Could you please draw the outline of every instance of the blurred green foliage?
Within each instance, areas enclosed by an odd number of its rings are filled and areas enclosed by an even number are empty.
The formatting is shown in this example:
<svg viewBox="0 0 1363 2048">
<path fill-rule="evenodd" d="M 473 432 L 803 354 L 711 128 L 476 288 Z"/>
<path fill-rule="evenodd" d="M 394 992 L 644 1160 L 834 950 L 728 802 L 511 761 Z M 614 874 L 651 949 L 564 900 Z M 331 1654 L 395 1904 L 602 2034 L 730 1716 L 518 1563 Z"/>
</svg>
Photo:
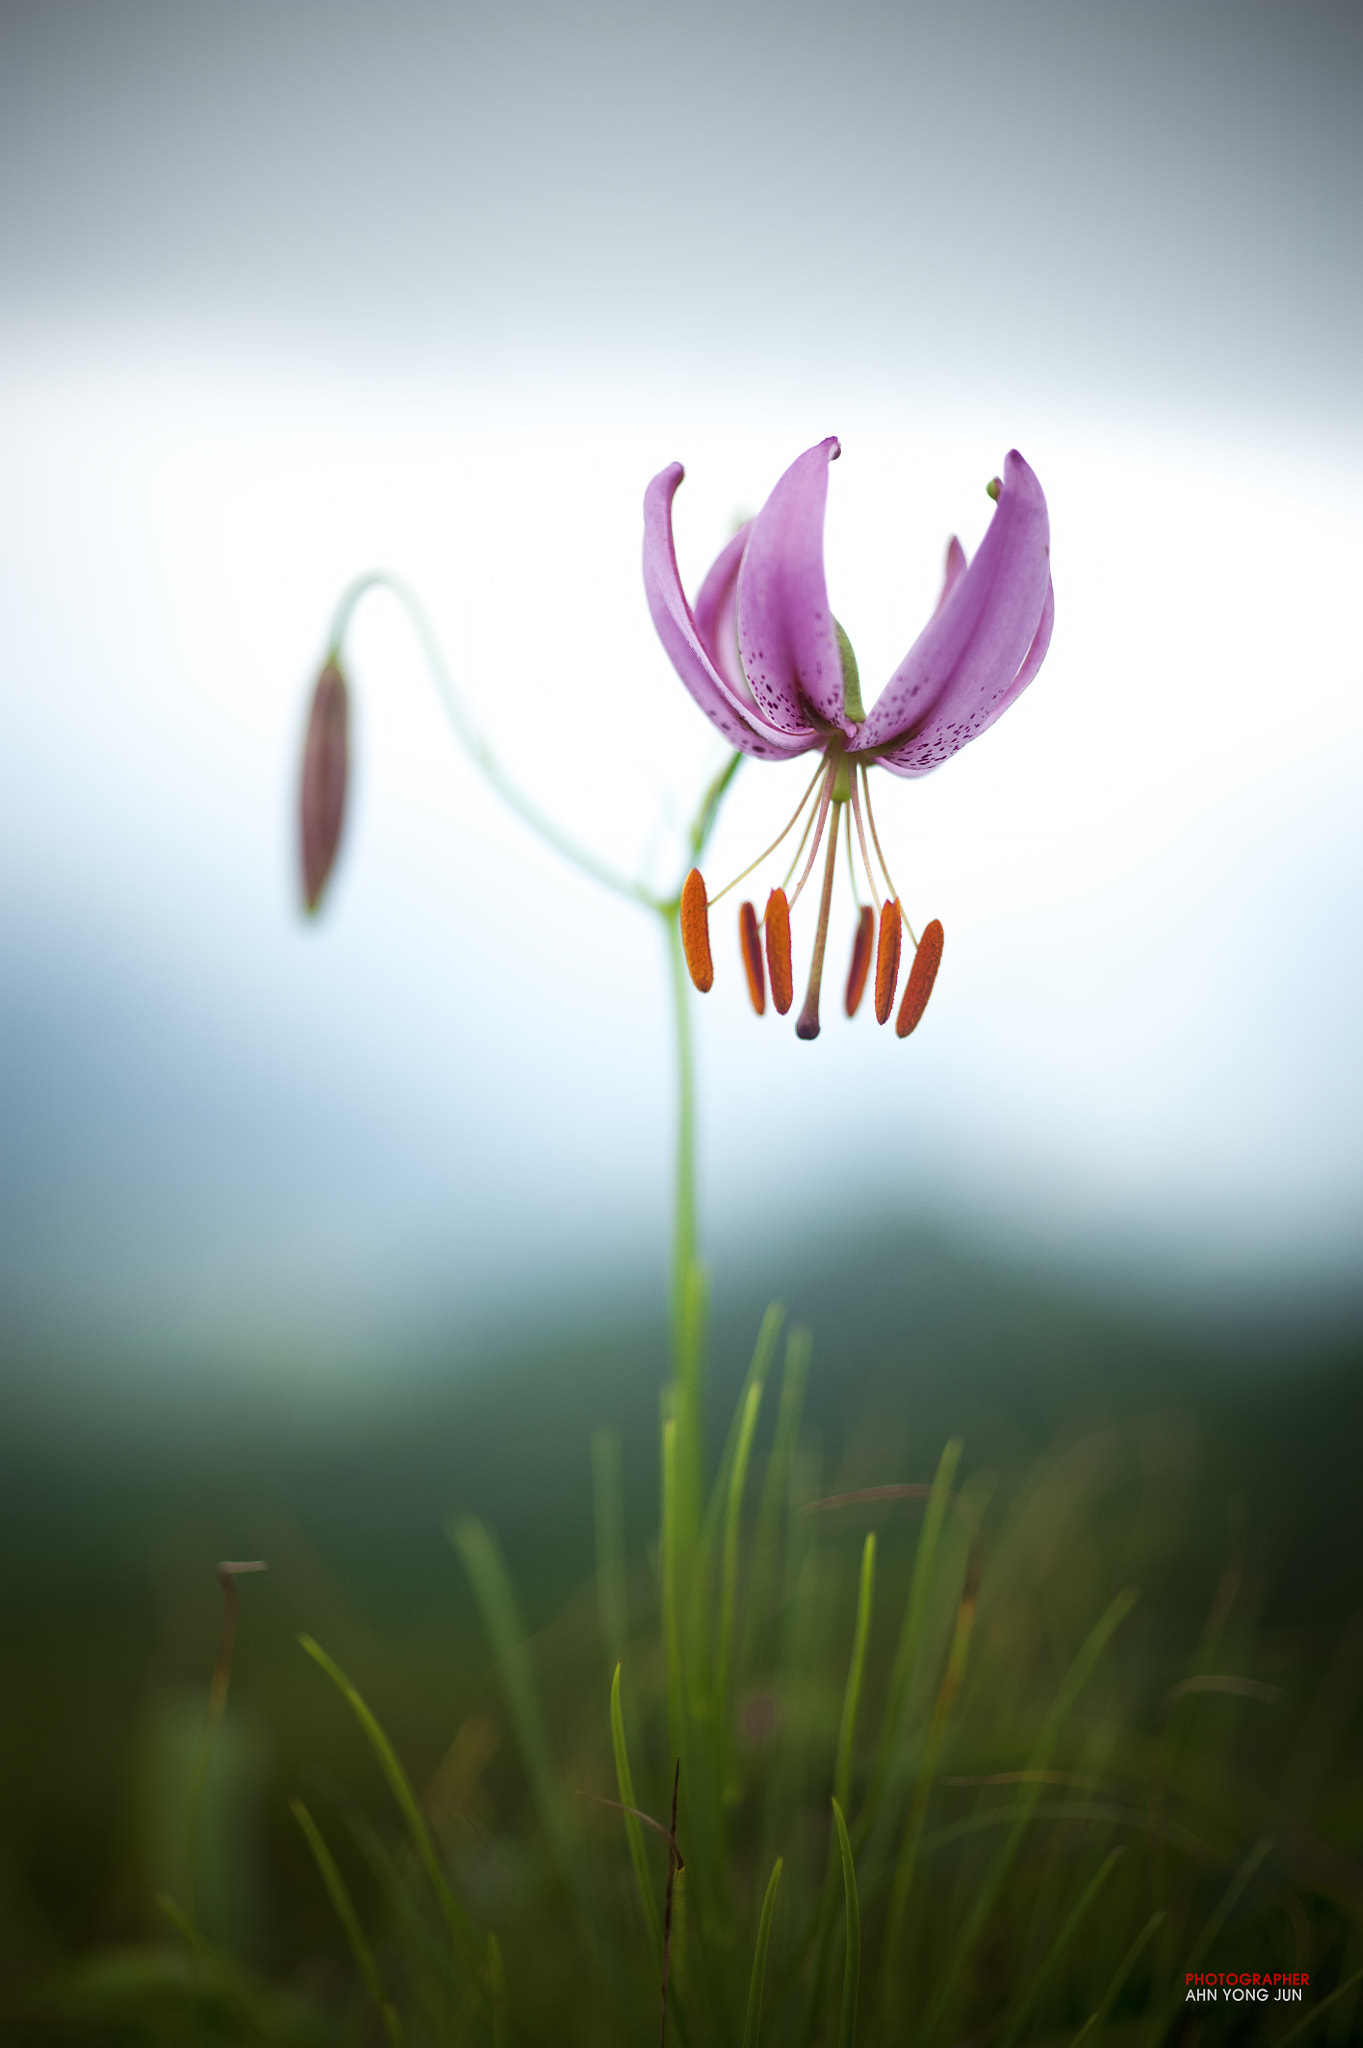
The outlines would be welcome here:
<svg viewBox="0 0 1363 2048">
<path fill-rule="evenodd" d="M 675 1756 L 682 1759 L 669 2035 L 682 2043 L 990 2040 L 1100 2040 L 1280 2040 L 1363 1965 L 1363 1518 L 1355 1475 L 1361 1406 L 1357 1348 L 1253 1358 L 928 1246 L 876 1245 L 793 1288 L 814 1352 L 769 1324 L 750 1366 L 758 1303 L 741 1288 L 716 1308 L 705 1488 L 689 1510 L 678 1465 L 672 1562 L 660 1531 L 657 1417 L 667 1348 L 662 1329 L 580 1318 L 522 1355 L 401 1382 L 348 1420 L 205 1407 L 173 1427 L 150 1409 L 122 1430 L 10 1428 L 1 1502 L 5 1681 L 0 1697 L 0 2014 L 23 2042 L 628 2041 L 656 2036 L 668 1843 L 645 1821 L 630 1840 L 618 1800 L 667 1827 Z M 246 1583 L 229 1706 L 206 1781 L 192 1929 L 176 1864 L 219 1623 L 218 1559 L 259 1554 L 271 1571 Z M 1184 2010 L 1183 1973 L 1192 1966 L 1311 1972 L 1302 2006 Z M 407 1813 L 353 1699 L 298 1644 L 313 1637 L 372 1714 L 413 1797 Z M 1345 1991 L 1306 2036 L 1336 2047 L 1359 2036 L 1356 1993 Z M 847 1858 L 834 1825 L 833 1792 L 847 1812 Z"/>
</svg>

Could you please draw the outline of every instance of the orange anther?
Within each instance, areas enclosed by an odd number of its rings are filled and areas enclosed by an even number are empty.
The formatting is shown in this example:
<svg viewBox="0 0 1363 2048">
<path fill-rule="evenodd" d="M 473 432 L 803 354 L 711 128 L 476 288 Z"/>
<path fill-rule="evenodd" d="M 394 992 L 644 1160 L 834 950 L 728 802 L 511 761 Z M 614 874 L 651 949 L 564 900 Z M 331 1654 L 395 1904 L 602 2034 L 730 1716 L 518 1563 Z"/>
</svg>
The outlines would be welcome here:
<svg viewBox="0 0 1363 2048">
<path fill-rule="evenodd" d="M 740 905 L 739 918 L 740 945 L 752 1004 L 757 1015 L 763 1015 L 766 1007 L 765 978 L 760 936 L 754 905 L 748 900 Z"/>
<path fill-rule="evenodd" d="M 708 906 L 705 885 L 698 869 L 693 868 L 688 875 L 682 889 L 680 900 L 680 935 L 687 966 L 693 982 L 699 992 L 707 993 L 713 985 L 714 975 L 708 927 Z"/>
<path fill-rule="evenodd" d="M 874 914 L 868 905 L 861 908 L 855 936 L 845 995 L 846 1014 L 851 1018 L 855 1015 L 863 996 L 871 962 Z"/>
<path fill-rule="evenodd" d="M 898 902 L 889 900 L 883 904 L 880 916 L 876 966 L 875 1011 L 877 1022 L 882 1025 L 888 1020 L 893 1004 L 900 964 L 902 936 L 902 919 Z"/>
<path fill-rule="evenodd" d="M 933 919 L 924 930 L 915 955 L 896 1022 L 896 1034 L 901 1038 L 908 1036 L 920 1021 L 932 991 L 943 953 L 944 935 L 940 921 Z"/>
<path fill-rule="evenodd" d="M 785 1015 L 793 1003 L 793 982 L 789 908 L 784 889 L 778 888 L 770 893 L 763 920 L 766 932 L 766 952 L 773 1004 L 778 1014 Z"/>
</svg>

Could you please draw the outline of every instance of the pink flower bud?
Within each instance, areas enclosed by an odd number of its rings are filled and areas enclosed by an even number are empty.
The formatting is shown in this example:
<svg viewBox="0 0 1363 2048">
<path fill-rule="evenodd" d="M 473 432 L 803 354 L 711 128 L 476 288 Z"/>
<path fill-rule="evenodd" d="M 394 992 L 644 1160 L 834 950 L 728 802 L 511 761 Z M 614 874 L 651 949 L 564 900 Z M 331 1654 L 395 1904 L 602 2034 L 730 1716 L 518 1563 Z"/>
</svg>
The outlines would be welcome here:
<svg viewBox="0 0 1363 2048">
<path fill-rule="evenodd" d="M 313 694 L 304 747 L 300 796 L 300 847 L 304 901 L 309 914 L 316 912 L 336 858 L 343 824 L 348 774 L 348 689 L 340 663 L 333 657 L 323 666 Z"/>
</svg>

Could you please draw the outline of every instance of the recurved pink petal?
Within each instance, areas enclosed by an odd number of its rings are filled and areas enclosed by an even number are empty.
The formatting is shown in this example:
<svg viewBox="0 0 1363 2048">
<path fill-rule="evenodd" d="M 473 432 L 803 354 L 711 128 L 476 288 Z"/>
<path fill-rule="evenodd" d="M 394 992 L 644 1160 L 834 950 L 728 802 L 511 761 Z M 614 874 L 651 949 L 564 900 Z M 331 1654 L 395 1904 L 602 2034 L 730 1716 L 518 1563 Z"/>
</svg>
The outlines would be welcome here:
<svg viewBox="0 0 1363 2048">
<path fill-rule="evenodd" d="M 718 555 L 703 581 L 693 609 L 694 623 L 704 651 L 739 700 L 755 708 L 739 659 L 737 639 L 737 579 L 752 521 L 747 521 Z"/>
<path fill-rule="evenodd" d="M 943 585 L 933 614 L 934 618 L 941 610 L 957 581 L 967 566 L 965 553 L 958 538 L 954 534 L 949 539 L 946 554 Z"/>
<path fill-rule="evenodd" d="M 751 704 L 738 699 L 705 651 L 682 587 L 675 557 L 671 519 L 672 500 L 684 473 L 681 463 L 673 463 L 656 476 L 646 489 L 644 504 L 643 572 L 646 596 L 655 627 L 677 673 L 708 718 L 731 744 L 749 755 L 778 758 L 806 750 L 819 737 L 810 727 L 792 733 L 772 727 Z"/>
<path fill-rule="evenodd" d="M 974 560 L 954 582 L 946 598 L 887 685 L 854 739 L 856 751 L 893 744 L 893 765 L 902 771 L 923 772 L 959 749 L 991 723 L 1015 683 L 1037 635 L 1049 586 L 1049 525 L 1045 499 L 1037 478 L 1020 455 L 1014 450 L 1007 457 L 996 511 Z"/>
<path fill-rule="evenodd" d="M 970 737 L 976 737 L 994 723 L 1017 698 L 1039 671 L 1049 647 L 1054 621 L 1053 588 L 1048 580 L 1047 595 L 1039 625 L 1031 646 L 1016 677 L 991 714 Z M 934 728 L 930 724 L 919 736 L 900 750 L 881 756 L 879 764 L 902 776 L 915 776 L 931 772 L 945 756 L 936 754 L 924 761 L 924 748 L 929 750 Z"/>
<path fill-rule="evenodd" d="M 809 709 L 829 724 L 850 733 L 856 729 L 845 720 L 841 656 L 827 596 L 823 560 L 823 533 L 829 463 L 841 453 L 836 438 L 831 437 L 800 456 L 781 477 L 753 524 L 738 578 L 738 640 L 743 669 L 758 708 L 777 729 L 793 733 L 810 728 Z"/>
<path fill-rule="evenodd" d="M 1048 576 L 1047 592 L 1041 618 L 1030 649 L 1016 677 L 980 731 L 984 730 L 1001 716 L 1016 700 L 1041 668 L 1048 650 L 1054 625 L 1054 605 L 1053 584 Z"/>
</svg>

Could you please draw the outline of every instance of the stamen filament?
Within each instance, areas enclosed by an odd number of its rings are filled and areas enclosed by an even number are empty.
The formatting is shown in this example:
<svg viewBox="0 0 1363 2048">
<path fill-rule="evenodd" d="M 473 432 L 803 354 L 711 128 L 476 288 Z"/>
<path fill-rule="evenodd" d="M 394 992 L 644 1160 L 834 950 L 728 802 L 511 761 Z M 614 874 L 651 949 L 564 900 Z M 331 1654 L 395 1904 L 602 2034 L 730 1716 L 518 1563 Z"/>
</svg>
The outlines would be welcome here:
<svg viewBox="0 0 1363 2048">
<path fill-rule="evenodd" d="M 805 868 L 794 892 L 789 899 L 789 908 L 793 909 L 808 879 L 823 840 L 824 828 L 829 808 L 836 766 L 830 762 L 827 769 L 824 788 L 818 809 L 813 842 Z M 833 837 L 836 843 L 836 826 Z"/>
<path fill-rule="evenodd" d="M 789 888 L 791 878 L 802 855 L 817 814 L 817 805 L 811 809 L 795 851 L 781 886 L 783 890 Z"/>
<path fill-rule="evenodd" d="M 818 923 L 816 929 L 807 995 L 796 1027 L 797 1036 L 803 1040 L 811 1040 L 820 1034 L 819 1003 L 837 852 L 838 828 L 836 821 L 830 834 L 825 865 Z"/>
<path fill-rule="evenodd" d="M 852 838 L 852 819 L 850 804 L 845 814 L 847 865 L 854 902 L 859 913 L 862 907 L 855 871 Z M 851 783 L 851 788 L 855 793 L 855 779 Z"/>
<path fill-rule="evenodd" d="M 709 900 L 711 906 L 726 895 L 749 875 L 782 843 L 798 820 L 823 770 L 822 761 L 804 792 L 794 813 L 775 841 L 727 885 Z"/>
<path fill-rule="evenodd" d="M 851 813 L 855 818 L 859 843 L 868 885 L 868 892 L 873 901 L 879 892 L 868 851 L 856 776 L 851 779 Z M 850 816 L 849 818 L 849 864 L 851 859 Z"/>
<path fill-rule="evenodd" d="M 899 905 L 905 927 L 916 950 L 919 943 L 902 905 L 902 900 L 890 874 L 879 840 L 871 803 L 868 770 L 863 766 L 862 771 L 867 817 L 870 827 L 872 838 L 890 894 Z"/>
</svg>

